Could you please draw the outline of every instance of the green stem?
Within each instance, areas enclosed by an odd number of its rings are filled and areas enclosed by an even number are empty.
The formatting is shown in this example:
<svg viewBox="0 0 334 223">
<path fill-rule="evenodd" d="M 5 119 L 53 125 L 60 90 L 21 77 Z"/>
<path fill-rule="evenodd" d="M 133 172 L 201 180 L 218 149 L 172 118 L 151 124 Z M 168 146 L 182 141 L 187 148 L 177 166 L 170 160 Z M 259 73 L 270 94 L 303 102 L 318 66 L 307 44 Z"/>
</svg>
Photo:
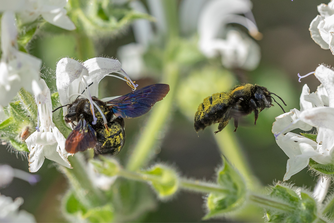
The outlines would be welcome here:
<svg viewBox="0 0 334 223">
<path fill-rule="evenodd" d="M 181 178 L 180 181 L 180 186 L 184 189 L 185 189 L 198 192 L 207 194 L 210 193 L 219 193 L 226 194 L 230 193 L 230 191 L 226 189 L 221 188 L 219 185 L 211 183 L 203 182 L 198 180 L 194 180 L 184 179 Z"/>
<path fill-rule="evenodd" d="M 136 145 L 127 163 L 127 169 L 131 171 L 137 170 L 142 167 L 147 163 L 149 159 L 154 145 L 159 138 L 163 128 L 171 112 L 171 108 L 174 101 L 175 91 L 175 87 L 178 79 L 179 67 L 173 64 L 169 64 L 166 68 L 164 74 L 166 78 L 166 82 L 170 85 L 170 90 L 166 97 L 162 101 L 157 103 L 152 110 L 150 117 L 141 133 L 139 140 Z"/>
<path fill-rule="evenodd" d="M 243 176 L 248 184 L 250 189 L 255 190 L 260 186 L 260 182 L 259 181 L 252 172 L 250 167 L 237 141 L 236 135 L 235 134 L 230 126 L 227 126 L 223 131 L 218 134 L 214 134 L 214 137 L 221 151 L 231 164 L 233 164 L 236 168 Z"/>
<path fill-rule="evenodd" d="M 175 0 L 163 0 L 162 3 L 162 4 L 164 11 L 167 27 L 167 31 L 170 39 L 174 38 L 179 36 L 179 23 L 177 7 L 177 1 Z"/>
<path fill-rule="evenodd" d="M 76 40 L 77 46 L 77 51 L 76 49 L 78 60 L 84 61 L 95 56 L 96 54 L 93 42 L 92 41 L 85 33 L 79 31 L 75 33 L 74 36 Z"/>
<path fill-rule="evenodd" d="M 221 193 L 226 194 L 230 192 L 229 190 L 222 188 L 218 185 L 211 183 L 204 182 L 197 180 L 193 180 L 179 178 L 180 188 L 185 189 L 192 191 L 194 191 L 206 194 L 213 193 Z M 161 178 L 158 176 L 154 176 L 152 175 L 135 172 L 124 170 L 123 169 L 119 171 L 118 175 L 127 179 L 131 179 L 132 180 L 145 182 L 150 181 L 161 181 Z"/>
<path fill-rule="evenodd" d="M 62 171 L 68 179 L 71 185 L 76 196 L 85 207 L 90 208 L 101 206 L 107 202 L 101 191 L 94 186 L 91 180 L 88 175 L 86 166 L 82 160 L 81 154 L 77 154 L 69 159 L 73 168 L 74 169 L 69 169 L 64 167 L 60 167 Z"/>
<path fill-rule="evenodd" d="M 282 202 L 265 197 L 259 195 L 253 194 L 252 193 L 249 197 L 250 201 L 254 202 L 255 203 L 260 206 L 265 207 L 263 208 L 268 208 L 268 207 L 276 210 L 280 210 L 284 212 L 290 212 L 294 210 L 294 207 Z"/>
</svg>

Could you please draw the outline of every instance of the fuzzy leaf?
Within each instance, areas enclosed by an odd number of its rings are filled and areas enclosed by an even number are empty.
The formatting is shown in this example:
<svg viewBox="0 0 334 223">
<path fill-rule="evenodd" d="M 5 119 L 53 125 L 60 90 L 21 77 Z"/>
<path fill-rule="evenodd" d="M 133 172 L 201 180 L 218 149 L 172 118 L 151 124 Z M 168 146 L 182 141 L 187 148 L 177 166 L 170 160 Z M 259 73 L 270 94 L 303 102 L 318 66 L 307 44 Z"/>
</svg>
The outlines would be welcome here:
<svg viewBox="0 0 334 223">
<path fill-rule="evenodd" d="M 281 222 L 302 223 L 310 223 L 317 219 L 317 210 L 316 201 L 308 194 L 301 191 L 298 187 L 298 191 L 293 191 L 295 190 L 281 185 L 276 185 L 273 189 L 270 195 L 271 197 L 284 202 L 292 207 L 289 211 L 284 212 L 280 210 L 267 210 L 266 216 L 269 222 Z"/>
<path fill-rule="evenodd" d="M 89 209 L 85 215 L 83 215 L 83 218 L 89 220 L 89 222 L 94 223 L 107 223 L 112 222 L 114 217 L 113 208 L 110 204 L 108 204 L 102 207 L 93 208 Z"/>
<path fill-rule="evenodd" d="M 152 211 L 157 206 L 156 201 L 151 189 L 146 183 L 126 180 L 118 178 L 111 188 L 111 190 L 107 191 L 107 195 L 110 197 L 109 200 L 112 200 L 113 207 L 115 208 L 115 222 L 131 222 L 136 221 L 140 222 L 140 216 L 142 216 L 149 211 Z"/>
<path fill-rule="evenodd" d="M 244 203 L 246 199 L 246 192 L 247 192 L 245 183 L 243 179 L 239 173 L 227 162 L 225 158 L 223 158 L 224 164 L 222 168 L 218 171 L 218 175 L 217 182 L 221 187 L 230 191 L 228 194 L 222 193 L 213 193 L 209 194 L 206 205 L 208 210 L 207 215 L 202 219 L 208 219 L 217 216 L 222 215 L 233 210 L 240 208 Z"/>
<path fill-rule="evenodd" d="M 325 165 L 324 164 L 320 164 L 315 161 L 312 159 L 310 159 L 309 164 L 309 165 L 311 168 L 324 174 L 331 175 L 333 175 L 334 173 L 334 164 L 330 163 Z"/>
<path fill-rule="evenodd" d="M 110 177 L 115 176 L 119 173 L 120 167 L 118 163 L 115 159 L 103 156 L 100 156 L 100 157 L 102 161 L 98 160 L 91 159 L 90 161 L 94 166 L 99 173 Z"/>
<path fill-rule="evenodd" d="M 149 170 L 145 171 L 141 171 L 142 173 L 151 176 L 147 178 L 151 180 L 150 181 L 153 187 L 159 196 L 161 198 L 165 198 L 174 194 L 178 189 L 178 182 L 179 184 L 178 176 L 175 170 L 174 170 L 167 166 L 159 164 L 158 164 L 154 166 Z M 152 178 L 153 175 L 153 180 Z"/>
</svg>

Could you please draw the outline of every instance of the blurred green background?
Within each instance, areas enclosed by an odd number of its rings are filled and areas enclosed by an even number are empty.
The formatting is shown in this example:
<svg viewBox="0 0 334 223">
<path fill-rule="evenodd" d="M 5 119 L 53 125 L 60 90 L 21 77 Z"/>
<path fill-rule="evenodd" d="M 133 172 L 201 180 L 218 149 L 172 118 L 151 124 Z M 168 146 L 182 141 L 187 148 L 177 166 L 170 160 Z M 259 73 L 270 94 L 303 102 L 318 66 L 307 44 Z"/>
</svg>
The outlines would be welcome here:
<svg viewBox="0 0 334 223">
<path fill-rule="evenodd" d="M 262 55 L 261 62 L 258 68 L 242 77 L 248 82 L 263 85 L 283 98 L 287 103 L 286 112 L 295 107 L 299 109 L 299 98 L 302 87 L 306 82 L 313 92 L 320 82 L 313 76 L 303 79 L 302 83 L 298 83 L 297 73 L 304 74 L 314 70 L 321 63 L 334 65 L 333 56 L 330 51 L 323 50 L 311 39 L 308 28 L 310 23 L 318 13 L 317 6 L 322 3 L 329 3 L 318 0 L 253 0 L 253 13 L 260 31 L 263 35 L 263 39 L 257 42 L 260 46 Z M 214 180 L 215 170 L 221 163 L 220 152 L 213 137 L 219 137 L 219 134 L 213 136 L 211 128 L 196 134 L 192 124 L 178 109 L 176 102 L 174 108 L 175 113 L 157 154 L 155 160 L 175 166 L 183 176 L 204 180 Z M 283 112 L 276 106 L 259 114 L 257 126 L 253 126 L 254 115 L 244 118 L 236 134 L 238 140 L 247 156 L 248 161 L 254 172 L 264 185 L 269 185 L 276 181 L 282 180 L 285 172 L 287 157 L 277 145 L 271 131 L 272 124 L 276 117 Z M 0 193 L 13 197 L 23 197 L 25 201 L 21 208 L 33 214 L 38 222 L 67 222 L 61 217 L 60 206 L 61 196 L 65 194 L 68 186 L 66 180 L 56 169 L 53 163 L 47 160 L 39 171 L 41 181 L 33 186 L 16 178 L 8 187 L 0 189 Z M 177 196 L 164 202 L 160 202 L 156 209 L 148 214 L 141 222 L 191 222 L 198 221 L 204 216 L 203 201 L 203 195 L 185 191 L 181 191 Z M 57 61 L 63 57 L 73 57 L 75 50 L 73 46 L 74 39 L 63 36 L 54 37 L 45 35 L 33 40 L 31 51 L 36 57 L 43 58 L 43 74 L 54 73 Z M 116 58 L 117 47 L 134 41 L 133 34 L 129 28 L 129 32 L 124 32 L 108 42 L 103 41 L 103 50 L 98 55 Z M 5 145 L 0 148 L 0 164 L 10 164 L 12 167 L 28 171 L 28 163 L 25 156 L 14 152 Z M 126 120 L 127 142 L 119 157 L 126 157 L 130 147 L 135 143 L 135 135 L 144 124 L 146 116 L 131 120 Z M 112 78 L 107 78 L 100 84 L 102 96 L 122 95 L 129 92 L 129 88 L 125 88 L 125 83 Z M 298 186 L 306 185 L 312 189 L 316 178 L 306 169 L 292 177 L 290 182 Z M 141 86 L 156 83 L 154 79 L 145 78 L 136 81 Z M 224 219 L 216 219 L 211 222 L 224 222 Z"/>
</svg>

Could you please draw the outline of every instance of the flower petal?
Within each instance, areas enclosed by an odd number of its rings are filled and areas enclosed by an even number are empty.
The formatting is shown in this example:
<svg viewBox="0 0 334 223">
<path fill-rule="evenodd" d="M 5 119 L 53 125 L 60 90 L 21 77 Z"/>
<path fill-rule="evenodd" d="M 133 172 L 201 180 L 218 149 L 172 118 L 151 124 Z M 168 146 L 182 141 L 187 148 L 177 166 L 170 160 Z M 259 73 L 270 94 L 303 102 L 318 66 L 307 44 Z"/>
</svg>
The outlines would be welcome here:
<svg viewBox="0 0 334 223">
<path fill-rule="evenodd" d="M 306 123 L 313 126 L 326 128 L 329 129 L 334 130 L 334 108 L 328 107 L 316 107 L 318 108 L 314 108 L 306 110 L 300 113 L 299 118 Z"/>
<path fill-rule="evenodd" d="M 327 92 L 329 102 L 329 106 L 332 107 L 334 107 L 334 71 L 331 69 L 323 65 L 319 65 L 315 71 L 315 75 L 317 78 L 322 84 L 326 90 Z"/>
<path fill-rule="evenodd" d="M 295 156 L 297 157 L 290 158 L 287 162 L 286 172 L 283 179 L 285 181 L 290 179 L 291 177 L 292 176 L 304 169 L 308 165 L 309 161 L 309 158 L 304 156 Z"/>
<path fill-rule="evenodd" d="M 28 157 L 29 163 L 29 171 L 32 172 L 37 172 L 41 167 L 44 162 L 45 158 L 45 156 L 43 152 L 43 146 L 39 146 L 41 145 L 30 148 L 29 159 Z"/>
<path fill-rule="evenodd" d="M 293 109 L 289 112 L 282 114 L 275 118 L 276 121 L 273 123 L 272 132 L 275 134 L 281 133 L 285 133 L 294 129 L 301 129 L 305 131 L 308 131 L 312 129 L 314 127 L 313 126 L 301 120 L 299 120 L 300 112 L 300 111 L 296 109 Z"/>
<path fill-rule="evenodd" d="M 311 37 L 315 42 L 316 43 L 323 49 L 329 49 L 329 46 L 327 42 L 323 40 L 322 35 L 321 37 L 320 32 L 318 28 L 319 24 L 322 20 L 322 17 L 318 15 L 315 19 L 314 18 L 310 24 L 309 30 L 311 35 Z"/>
<path fill-rule="evenodd" d="M 284 135 L 282 134 L 277 137 L 277 143 L 279 146 L 289 158 L 293 158 L 294 157 L 310 151 L 314 151 L 317 147 L 317 143 L 307 138 L 300 135 L 293 133 L 289 132 Z"/>
<path fill-rule="evenodd" d="M 77 96 L 78 92 L 80 92 L 80 90 L 78 90 L 85 87 L 80 86 L 81 77 L 84 75 L 88 76 L 88 72 L 86 68 L 79 62 L 73 59 L 69 58 L 63 58 L 57 63 L 56 74 L 56 82 L 57 88 L 59 95 L 59 99 L 62 105 L 68 104 L 72 102 Z M 66 110 L 66 107 L 64 107 L 64 110 Z"/>
<path fill-rule="evenodd" d="M 67 30 L 74 30 L 76 27 L 66 14 L 66 10 L 64 9 L 60 9 L 62 10 L 56 10 L 50 11 L 46 13 L 42 13 L 42 16 L 45 20 L 54 25 Z"/>
</svg>

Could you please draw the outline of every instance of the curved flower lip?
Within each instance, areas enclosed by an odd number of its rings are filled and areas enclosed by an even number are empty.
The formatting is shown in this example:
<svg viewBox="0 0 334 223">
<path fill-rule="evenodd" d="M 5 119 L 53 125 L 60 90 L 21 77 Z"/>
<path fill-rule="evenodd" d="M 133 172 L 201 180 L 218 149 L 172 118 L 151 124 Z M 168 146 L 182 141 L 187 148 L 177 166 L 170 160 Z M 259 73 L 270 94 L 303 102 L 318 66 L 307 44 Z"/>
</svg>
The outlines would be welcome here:
<svg viewBox="0 0 334 223">
<path fill-rule="evenodd" d="M 247 36 L 242 37 L 241 34 L 236 31 L 226 30 L 226 25 L 229 23 L 237 23 L 245 26 L 254 37 L 258 37 L 259 33 L 256 24 L 252 21 L 253 17 L 251 13 L 251 9 L 252 5 L 250 1 L 246 0 L 237 0 L 233 1 L 221 0 L 214 0 L 209 2 L 205 5 L 199 18 L 198 26 L 199 38 L 199 48 L 202 52 L 202 53 L 208 57 L 214 57 L 220 54 L 222 55 L 222 61 L 225 67 L 231 68 L 232 67 L 239 67 L 250 70 L 255 68 L 258 64 L 260 59 L 260 51 L 256 43 Z M 217 36 L 221 33 L 225 33 L 226 38 L 222 39 Z M 251 19 L 240 15 L 240 13 L 247 15 L 251 15 Z M 230 59 L 232 54 L 233 59 Z"/>
<path fill-rule="evenodd" d="M 70 154 L 66 152 L 65 147 L 65 143 L 66 139 L 60 132 L 55 125 L 52 120 L 52 105 L 51 100 L 50 91 L 46 84 L 44 80 L 40 80 L 40 84 L 43 88 L 35 97 L 36 102 L 38 109 L 38 117 L 40 125 L 38 127 L 38 131 L 33 132 L 25 141 L 30 152 L 29 155 L 29 172 L 37 172 L 40 168 L 44 162 L 45 158 L 52 160 L 68 168 L 71 168 L 71 165 L 67 159 Z"/>
<path fill-rule="evenodd" d="M 312 21 L 309 28 L 311 34 L 311 38 L 322 48 L 325 49 L 330 49 L 333 55 L 334 53 L 334 5 L 331 1 L 328 5 L 322 4 L 318 6 L 318 10 L 320 14 Z"/>
<path fill-rule="evenodd" d="M 30 1 L 24 0 L 13 0 L 9 1 L 5 0 L 0 0 L 0 11 L 5 11 L 18 12 L 23 22 L 27 23 L 32 22 L 37 19 L 40 15 L 48 22 L 54 25 L 64 29 L 70 30 L 74 30 L 75 26 L 66 14 L 68 12 L 63 8 L 67 5 L 67 0 L 48 1 L 42 0 L 34 0 Z"/>
<path fill-rule="evenodd" d="M 60 60 L 57 64 L 56 74 L 57 82 L 57 87 L 61 104 L 64 105 L 69 104 L 75 100 L 75 98 L 83 92 L 89 92 L 91 96 L 98 96 L 98 85 L 101 80 L 106 76 L 112 76 L 117 77 L 124 80 L 134 89 L 137 87 L 126 74 L 122 69 L 121 63 L 117 60 L 107 58 L 97 57 L 84 61 L 86 62 L 81 63 L 73 59 L 68 58 L 64 58 Z M 110 75 L 113 73 L 118 73 L 120 77 L 114 75 Z M 88 84 L 89 86 L 88 90 L 86 91 Z"/>
<path fill-rule="evenodd" d="M 16 26 L 15 17 L 12 12 L 4 12 L 2 17 L 1 26 L 1 45 L 3 54 L 0 63 L 0 89 L 1 93 L 0 98 L 0 105 L 5 106 L 7 105 L 22 87 L 31 92 L 38 91 L 38 84 L 37 88 L 33 88 L 33 84 L 39 79 L 39 72 L 41 65 L 41 60 L 30 55 L 18 51 L 17 46 L 17 30 Z"/>
</svg>

